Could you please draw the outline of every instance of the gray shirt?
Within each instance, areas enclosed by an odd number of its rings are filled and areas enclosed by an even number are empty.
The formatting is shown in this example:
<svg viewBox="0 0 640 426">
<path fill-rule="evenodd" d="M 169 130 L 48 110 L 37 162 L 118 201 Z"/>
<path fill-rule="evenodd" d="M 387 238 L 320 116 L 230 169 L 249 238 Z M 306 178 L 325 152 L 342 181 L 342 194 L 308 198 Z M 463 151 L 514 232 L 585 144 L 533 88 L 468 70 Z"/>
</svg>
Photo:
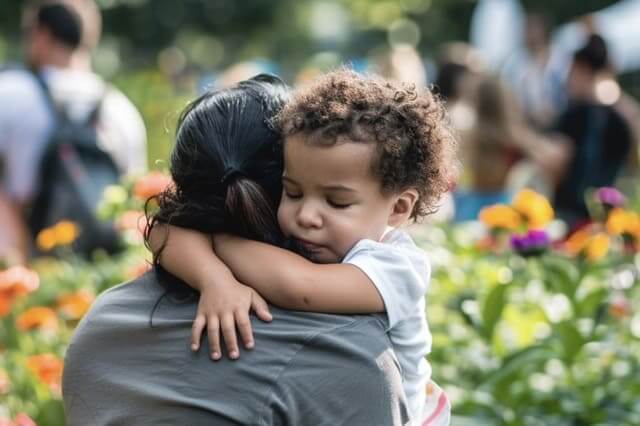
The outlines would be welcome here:
<svg viewBox="0 0 640 426">
<path fill-rule="evenodd" d="M 387 324 L 383 317 L 371 315 L 348 316 L 286 311 L 272 307 L 273 321 L 267 324 L 252 317 L 255 347 L 252 351 L 242 351 L 240 359 L 214 362 L 208 357 L 208 341 L 204 341 L 199 352 L 193 354 L 189 348 L 190 331 L 197 304 L 195 299 L 179 303 L 171 297 L 163 297 L 151 317 L 154 306 L 164 291 L 155 272 L 149 272 L 135 281 L 112 288 L 101 295 L 79 325 L 67 351 L 63 379 L 63 396 L 68 425 L 255 425 L 402 425 L 408 421 L 408 410 L 402 386 L 400 373 L 385 332 Z"/>
</svg>

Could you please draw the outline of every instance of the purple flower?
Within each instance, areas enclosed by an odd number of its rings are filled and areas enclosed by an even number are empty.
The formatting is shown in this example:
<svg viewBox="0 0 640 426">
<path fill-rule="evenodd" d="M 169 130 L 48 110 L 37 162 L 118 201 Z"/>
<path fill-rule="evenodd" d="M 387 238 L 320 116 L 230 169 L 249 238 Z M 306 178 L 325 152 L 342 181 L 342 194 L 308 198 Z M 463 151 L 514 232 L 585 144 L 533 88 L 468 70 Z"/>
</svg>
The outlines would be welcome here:
<svg viewBox="0 0 640 426">
<path fill-rule="evenodd" d="M 522 235 L 515 234 L 511 236 L 511 241 L 510 239 L 511 246 L 515 251 L 525 256 L 536 255 L 540 254 L 548 248 L 550 242 L 548 236 L 545 231 L 539 230 L 529 230 L 528 232 Z"/>
<path fill-rule="evenodd" d="M 623 194 L 615 188 L 611 187 L 602 187 L 597 190 L 595 194 L 596 200 L 603 204 L 607 206 L 615 207 L 619 207 L 623 205 L 625 201 L 625 198 Z"/>
</svg>

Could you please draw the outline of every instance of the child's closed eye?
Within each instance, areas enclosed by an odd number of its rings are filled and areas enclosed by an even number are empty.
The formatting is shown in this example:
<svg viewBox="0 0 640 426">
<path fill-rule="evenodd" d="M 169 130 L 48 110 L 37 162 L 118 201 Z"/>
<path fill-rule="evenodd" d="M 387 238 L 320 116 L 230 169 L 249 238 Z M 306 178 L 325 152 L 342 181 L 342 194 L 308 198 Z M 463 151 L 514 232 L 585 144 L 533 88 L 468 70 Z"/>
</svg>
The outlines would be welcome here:
<svg viewBox="0 0 640 426">
<path fill-rule="evenodd" d="M 351 206 L 352 204 L 353 203 L 348 203 L 332 201 L 333 200 L 327 200 L 328 204 L 334 208 L 339 209 L 345 209 Z"/>
<path fill-rule="evenodd" d="M 288 192 L 290 191 L 284 191 L 285 196 L 290 199 L 300 199 L 302 196 L 302 194 L 298 193 Z"/>
</svg>

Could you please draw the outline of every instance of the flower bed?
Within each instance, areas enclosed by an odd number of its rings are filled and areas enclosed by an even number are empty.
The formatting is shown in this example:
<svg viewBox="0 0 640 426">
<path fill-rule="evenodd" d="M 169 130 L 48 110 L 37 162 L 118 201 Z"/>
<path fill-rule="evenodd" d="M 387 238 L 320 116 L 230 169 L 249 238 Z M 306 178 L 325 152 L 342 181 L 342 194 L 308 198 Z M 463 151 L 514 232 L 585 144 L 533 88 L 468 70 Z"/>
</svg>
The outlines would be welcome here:
<svg viewBox="0 0 640 426">
<path fill-rule="evenodd" d="M 531 191 L 518 194 L 510 206 L 494 206 L 482 211 L 479 222 L 455 226 L 421 226 L 414 229 L 415 240 L 427 250 L 433 264 L 433 277 L 428 297 L 427 312 L 434 339 L 431 360 L 436 381 L 444 387 L 452 400 L 455 414 L 472 418 L 472 424 L 519 425 L 640 424 L 640 386 L 636 378 L 640 367 L 640 293 L 638 288 L 640 221 L 637 213 L 626 209 L 612 194 L 594 193 L 594 222 L 566 240 L 548 202 Z M 77 257 L 69 247 L 79 230 L 69 223 L 58 224 L 40 237 L 39 245 L 57 256 L 35 260 L 28 268 L 14 267 L 0 271 L 0 425 L 63 425 L 64 421 L 60 392 L 63 353 L 76 325 L 96 295 L 115 284 L 126 281 L 146 271 L 148 256 L 141 243 L 140 233 L 143 199 L 169 184 L 165 176 L 153 174 L 137 182 L 107 189 L 102 215 L 115 220 L 127 243 L 127 250 L 113 257 L 98 254 L 90 261 Z"/>
</svg>

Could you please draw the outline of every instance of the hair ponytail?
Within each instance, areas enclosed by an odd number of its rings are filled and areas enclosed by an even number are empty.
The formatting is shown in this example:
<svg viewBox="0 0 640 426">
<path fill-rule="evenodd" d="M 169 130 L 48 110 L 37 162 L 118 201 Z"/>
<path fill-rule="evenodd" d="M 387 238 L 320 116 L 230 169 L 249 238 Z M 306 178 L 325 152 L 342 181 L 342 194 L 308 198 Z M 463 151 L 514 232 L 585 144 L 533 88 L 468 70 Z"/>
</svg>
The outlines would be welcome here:
<svg viewBox="0 0 640 426">
<path fill-rule="evenodd" d="M 275 202 L 257 182 L 242 176 L 237 177 L 228 184 L 225 200 L 225 215 L 229 219 L 228 223 L 236 229 L 229 229 L 229 231 L 248 238 L 255 238 L 260 235 L 262 241 L 272 244 L 282 244 L 282 238 L 277 222 Z"/>
</svg>

